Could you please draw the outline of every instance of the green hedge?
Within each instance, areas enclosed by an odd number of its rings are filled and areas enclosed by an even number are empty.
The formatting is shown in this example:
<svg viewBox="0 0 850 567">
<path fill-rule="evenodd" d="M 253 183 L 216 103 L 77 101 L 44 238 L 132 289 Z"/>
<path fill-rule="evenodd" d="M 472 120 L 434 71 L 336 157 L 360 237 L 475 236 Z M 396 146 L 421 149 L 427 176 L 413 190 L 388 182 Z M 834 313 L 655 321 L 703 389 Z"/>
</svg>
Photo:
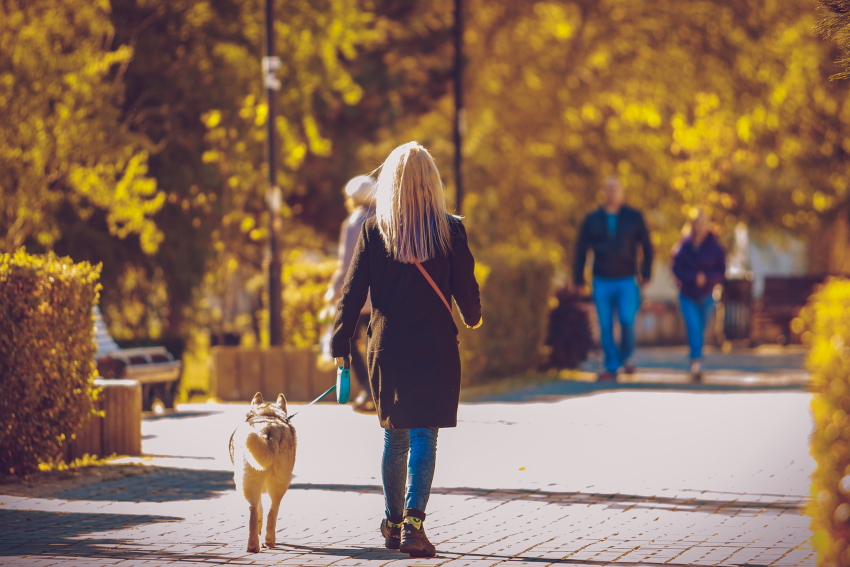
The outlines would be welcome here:
<svg viewBox="0 0 850 567">
<path fill-rule="evenodd" d="M 819 565 L 835 567 L 850 566 L 850 440 L 850 315 L 850 281 L 842 279 L 831 279 L 814 294 L 799 318 L 792 321 L 792 329 L 796 332 L 803 331 L 802 340 L 810 346 L 808 365 L 812 373 L 813 398 L 811 407 L 816 427 L 811 438 L 811 452 L 817 464 L 812 480 L 812 501 L 806 512 L 812 517 L 813 543 L 819 555 Z"/>
<path fill-rule="evenodd" d="M 32 256 L 20 250 L 12 254 L 0 255 L 0 403 L 0 472 L 7 474 L 26 474 L 38 468 L 39 462 L 54 461 L 60 454 L 64 443 L 94 411 L 93 379 L 96 373 L 92 308 L 98 300 L 100 266 L 92 267 L 87 263 L 75 264 L 68 258 L 59 258 L 54 255 Z"/>
<path fill-rule="evenodd" d="M 283 310 L 284 340 L 286 345 L 298 348 L 307 348 L 317 344 L 324 327 L 318 319 L 318 314 L 325 305 L 324 297 L 337 264 L 336 260 L 326 260 L 321 262 L 301 262 L 285 264 L 282 275 L 283 289 Z"/>
<path fill-rule="evenodd" d="M 482 311 L 484 320 L 482 327 L 474 330 L 466 329 L 457 316 L 456 321 L 460 330 L 460 349 L 463 368 L 463 382 L 467 384 L 481 382 L 491 378 L 520 374 L 536 368 L 545 358 L 544 340 L 554 268 L 552 260 L 548 256 L 517 248 L 501 247 L 476 256 L 476 274 L 481 290 Z"/>
</svg>

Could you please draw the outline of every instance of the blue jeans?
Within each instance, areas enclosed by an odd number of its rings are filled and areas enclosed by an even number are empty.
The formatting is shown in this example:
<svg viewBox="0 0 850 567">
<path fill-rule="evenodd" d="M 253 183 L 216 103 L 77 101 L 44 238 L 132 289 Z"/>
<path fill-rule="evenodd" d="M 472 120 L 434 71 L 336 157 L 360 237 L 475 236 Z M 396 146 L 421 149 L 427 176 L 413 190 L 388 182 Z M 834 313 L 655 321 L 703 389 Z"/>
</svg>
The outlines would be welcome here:
<svg viewBox="0 0 850 567">
<path fill-rule="evenodd" d="M 602 348 L 605 359 L 605 367 L 608 372 L 616 372 L 628 359 L 634 351 L 635 343 L 634 323 L 640 304 L 640 293 L 635 278 L 631 277 L 614 279 L 594 277 L 593 282 L 593 298 L 596 305 L 599 320 Z M 616 307 L 621 329 L 621 343 L 618 349 L 613 334 L 614 326 L 614 311 Z"/>
<path fill-rule="evenodd" d="M 705 330 L 709 320 L 714 310 L 715 304 L 711 294 L 699 300 L 695 300 L 680 293 L 680 304 L 683 316 L 685 321 L 690 349 L 690 355 L 691 359 L 701 358 Z"/>
<path fill-rule="evenodd" d="M 438 428 L 424 428 L 422 429 L 407 429 L 385 430 L 384 449 L 382 464 L 382 473 L 387 517 L 400 518 L 406 510 L 414 509 L 424 513 L 428 502 L 435 468 Z"/>
</svg>

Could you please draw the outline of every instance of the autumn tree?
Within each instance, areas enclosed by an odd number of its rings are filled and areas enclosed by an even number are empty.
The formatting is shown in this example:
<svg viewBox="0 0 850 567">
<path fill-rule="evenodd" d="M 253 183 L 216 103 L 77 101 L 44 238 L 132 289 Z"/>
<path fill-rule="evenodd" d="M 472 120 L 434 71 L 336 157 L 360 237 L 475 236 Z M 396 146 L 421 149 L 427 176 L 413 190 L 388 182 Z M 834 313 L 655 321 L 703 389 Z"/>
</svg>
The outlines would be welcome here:
<svg viewBox="0 0 850 567">
<path fill-rule="evenodd" d="M 148 174 L 148 156 L 152 148 L 145 138 L 132 133 L 119 117 L 124 88 L 120 77 L 134 54 L 130 46 L 114 42 L 114 29 L 109 20 L 109 2 L 102 0 L 83 2 L 72 0 L 13 0 L 0 4 L 0 194 L 0 250 L 10 252 L 27 243 L 33 251 L 50 249 L 63 235 L 58 218 L 63 209 L 71 209 L 83 221 L 102 215 L 105 232 L 119 238 L 136 235 L 142 251 L 154 253 L 163 238 L 152 217 L 162 206 L 164 195 L 156 189 L 156 182 Z"/>
<path fill-rule="evenodd" d="M 566 266 L 582 216 L 600 202 L 601 180 L 612 173 L 623 178 L 630 202 L 646 211 L 662 256 L 668 252 L 693 206 L 705 206 L 726 229 L 742 220 L 759 228 L 789 230 L 806 238 L 815 238 L 839 208 L 847 206 L 848 167 L 840 131 L 850 118 L 850 104 L 838 86 L 826 80 L 834 71 L 835 48 L 810 33 L 817 16 L 806 1 L 767 3 L 760 0 L 728 0 L 724 2 L 638 2 L 622 0 L 495 3 L 472 0 L 467 4 L 466 69 L 468 84 L 465 157 L 467 196 L 464 209 L 480 247 L 506 242 L 522 249 L 538 248 L 554 255 L 555 261 Z M 404 138 L 416 138 L 432 148 L 450 184 L 452 99 L 446 96 L 437 109 L 412 124 Z M 365 147 L 360 151 L 371 160 L 387 151 L 388 144 Z"/>
<path fill-rule="evenodd" d="M 256 308 L 260 303 L 262 264 L 268 235 L 265 94 L 260 81 L 260 58 L 263 53 L 262 1 L 159 2 L 138 3 L 115 0 L 113 19 L 122 39 L 144 54 L 129 64 L 124 80 L 129 91 L 125 107 L 128 122 L 161 147 L 151 158 L 151 169 L 169 198 L 157 217 L 168 243 L 147 270 L 160 270 L 167 285 L 169 333 L 180 332 L 180 315 L 206 274 L 212 293 L 227 295 L 225 288 L 249 286 Z M 279 178 L 285 197 L 283 242 L 290 250 L 302 246 L 323 248 L 332 240 L 345 213 L 340 189 L 350 177 L 373 167 L 358 161 L 358 148 L 399 115 L 426 113 L 445 92 L 451 65 L 446 43 L 452 20 L 410 3 L 397 0 L 386 0 L 363 7 L 342 3 L 278 2 L 277 51 L 284 63 L 278 75 L 283 85 L 278 98 Z"/>
</svg>

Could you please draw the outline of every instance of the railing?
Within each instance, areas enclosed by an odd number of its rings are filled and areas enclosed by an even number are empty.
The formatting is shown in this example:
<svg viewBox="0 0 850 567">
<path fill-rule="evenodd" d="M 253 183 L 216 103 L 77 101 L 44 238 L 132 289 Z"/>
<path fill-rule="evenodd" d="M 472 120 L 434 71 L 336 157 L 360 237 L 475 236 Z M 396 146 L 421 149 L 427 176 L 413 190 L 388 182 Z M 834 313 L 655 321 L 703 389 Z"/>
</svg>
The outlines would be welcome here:
<svg viewBox="0 0 850 567">
<path fill-rule="evenodd" d="M 250 401 L 257 392 L 261 392 L 264 398 L 273 400 L 279 393 L 283 393 L 288 401 L 310 401 L 333 385 L 336 379 L 336 369 L 332 366 L 326 369 L 320 369 L 317 364 L 318 349 L 300 349 L 275 347 L 264 349 L 233 346 L 217 346 L 212 348 L 211 389 L 215 396 L 224 401 Z M 356 396 L 360 392 L 356 380 L 352 380 L 351 397 Z"/>
</svg>

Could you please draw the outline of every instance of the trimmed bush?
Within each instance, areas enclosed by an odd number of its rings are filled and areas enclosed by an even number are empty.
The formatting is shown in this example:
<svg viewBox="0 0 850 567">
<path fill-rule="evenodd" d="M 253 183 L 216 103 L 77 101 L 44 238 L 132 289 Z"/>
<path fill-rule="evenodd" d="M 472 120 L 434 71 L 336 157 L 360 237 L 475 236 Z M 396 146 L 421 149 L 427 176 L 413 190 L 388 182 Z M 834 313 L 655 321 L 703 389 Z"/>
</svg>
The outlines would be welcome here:
<svg viewBox="0 0 850 567">
<path fill-rule="evenodd" d="M 318 314 L 325 305 L 324 297 L 337 264 L 336 260 L 326 260 L 321 262 L 297 262 L 284 264 L 282 276 L 283 286 L 283 320 L 285 345 L 300 348 L 307 348 L 317 344 L 324 327 L 318 318 Z"/>
<path fill-rule="evenodd" d="M 482 327 L 474 330 L 466 329 L 458 316 L 456 322 L 460 330 L 459 339 L 464 383 L 469 384 L 483 381 L 487 379 L 523 373 L 535 368 L 545 359 L 544 342 L 552 279 L 554 272 L 553 263 L 548 256 L 534 254 L 527 250 L 503 247 L 476 256 L 476 277 L 481 288 L 482 311 L 484 321 Z"/>
<path fill-rule="evenodd" d="M 811 452 L 818 465 L 812 478 L 812 501 L 806 512 L 812 517 L 813 543 L 819 555 L 819 565 L 834 567 L 850 566 L 850 448 L 850 332 L 850 281 L 842 279 L 831 279 L 812 296 L 798 319 L 792 320 L 792 330 L 803 333 L 803 341 L 811 347 L 808 359 L 814 393 L 811 407 L 815 423 L 815 429 L 811 439 Z"/>
<path fill-rule="evenodd" d="M 50 462 L 59 458 L 63 445 L 95 411 L 93 403 L 96 397 L 93 381 L 96 374 L 93 317 L 92 310 L 98 299 L 100 267 L 85 263 L 75 264 L 68 258 L 61 258 L 54 255 L 34 256 L 21 251 L 0 255 L 0 403 L 0 472 L 7 474 L 26 474 L 38 468 L 39 462 Z"/>
</svg>

